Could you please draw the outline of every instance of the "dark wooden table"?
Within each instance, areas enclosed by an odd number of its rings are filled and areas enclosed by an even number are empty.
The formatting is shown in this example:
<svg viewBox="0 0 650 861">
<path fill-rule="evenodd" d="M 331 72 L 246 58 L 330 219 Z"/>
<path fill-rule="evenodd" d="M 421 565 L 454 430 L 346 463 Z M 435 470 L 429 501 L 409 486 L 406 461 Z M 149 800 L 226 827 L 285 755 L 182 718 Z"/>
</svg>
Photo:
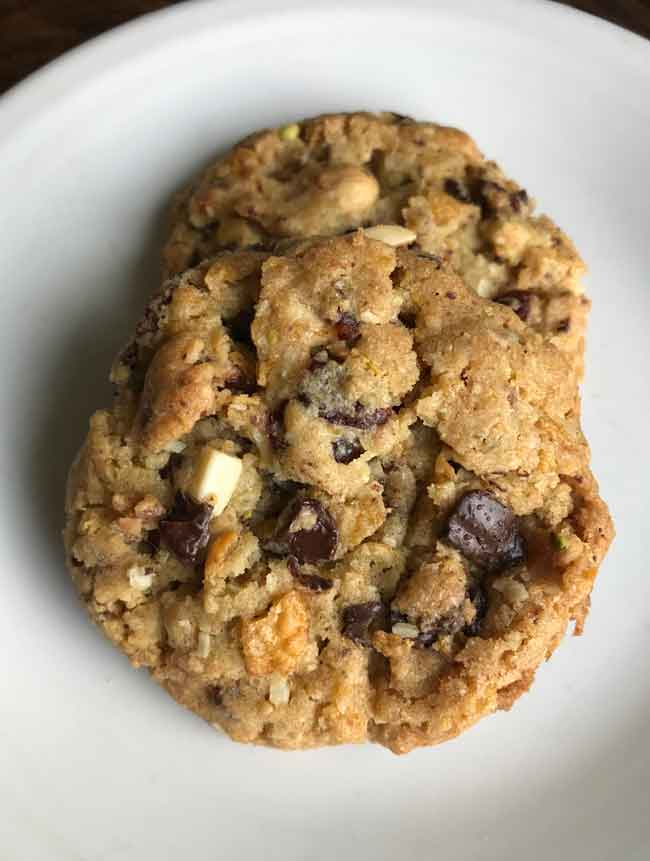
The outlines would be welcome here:
<svg viewBox="0 0 650 861">
<path fill-rule="evenodd" d="M 65 51 L 102 32 L 139 15 L 173 5 L 180 0 L 88 0 L 0 0 L 0 93 L 30 73 Z M 650 0 L 570 0 L 569 5 L 591 12 L 650 38 Z"/>
</svg>

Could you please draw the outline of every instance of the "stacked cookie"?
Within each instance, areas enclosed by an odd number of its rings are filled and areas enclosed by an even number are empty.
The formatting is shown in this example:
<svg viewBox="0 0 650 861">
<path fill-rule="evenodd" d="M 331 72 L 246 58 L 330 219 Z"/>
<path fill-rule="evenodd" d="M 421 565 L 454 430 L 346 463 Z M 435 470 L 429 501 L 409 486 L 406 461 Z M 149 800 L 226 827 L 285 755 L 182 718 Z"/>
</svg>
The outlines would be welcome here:
<svg viewBox="0 0 650 861">
<path fill-rule="evenodd" d="M 112 370 L 117 395 L 112 410 L 96 413 L 69 481 L 65 538 L 71 575 L 92 617 L 137 666 L 144 666 L 176 699 L 237 740 L 294 749 L 373 739 L 400 753 L 451 738 L 497 708 L 507 708 L 528 688 L 540 663 L 550 656 L 572 620 L 581 631 L 593 582 L 612 535 L 611 521 L 589 468 L 589 451 L 580 428 L 578 381 L 581 375 L 588 304 L 580 280 L 584 267 L 569 239 L 546 217 L 536 217 L 528 194 L 500 172 L 463 132 L 386 113 L 324 116 L 251 136 L 210 167 L 175 203 L 172 228 L 164 250 L 166 279 Z"/>
</svg>

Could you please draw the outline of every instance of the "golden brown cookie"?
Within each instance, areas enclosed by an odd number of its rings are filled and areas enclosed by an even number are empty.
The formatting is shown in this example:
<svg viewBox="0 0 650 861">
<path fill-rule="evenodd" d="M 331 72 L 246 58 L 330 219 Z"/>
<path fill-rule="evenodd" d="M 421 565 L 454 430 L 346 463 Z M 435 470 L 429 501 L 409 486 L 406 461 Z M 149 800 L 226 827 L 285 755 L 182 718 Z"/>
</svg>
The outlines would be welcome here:
<svg viewBox="0 0 650 861">
<path fill-rule="evenodd" d="M 372 739 L 400 753 L 451 738 L 497 708 L 508 708 L 529 686 L 540 663 L 550 656 L 572 619 L 581 631 L 596 573 L 612 536 L 612 525 L 589 468 L 589 453 L 578 423 L 579 398 L 562 352 L 526 325 L 510 307 L 479 297 L 442 261 L 369 238 L 361 230 L 348 236 L 303 242 L 274 255 L 257 251 L 225 252 L 168 281 L 149 305 L 133 339 L 112 368 L 116 394 L 112 409 L 96 413 L 69 482 L 65 539 L 71 576 L 92 618 L 136 666 L 144 666 L 176 699 L 236 740 L 296 749 Z"/>
<path fill-rule="evenodd" d="M 400 224 L 414 231 L 420 249 L 449 261 L 473 290 L 482 296 L 507 305 L 566 354 L 579 377 L 582 372 L 585 328 L 589 305 L 580 279 L 586 269 L 571 241 L 547 216 L 533 216 L 534 203 L 523 188 L 505 176 L 498 166 L 484 157 L 470 137 L 459 130 L 390 114 L 353 113 L 322 116 L 251 135 L 215 162 L 175 202 L 170 233 L 164 251 L 165 274 L 174 275 L 225 248 L 266 245 L 277 239 L 339 234 L 357 227 L 380 224 Z"/>
</svg>

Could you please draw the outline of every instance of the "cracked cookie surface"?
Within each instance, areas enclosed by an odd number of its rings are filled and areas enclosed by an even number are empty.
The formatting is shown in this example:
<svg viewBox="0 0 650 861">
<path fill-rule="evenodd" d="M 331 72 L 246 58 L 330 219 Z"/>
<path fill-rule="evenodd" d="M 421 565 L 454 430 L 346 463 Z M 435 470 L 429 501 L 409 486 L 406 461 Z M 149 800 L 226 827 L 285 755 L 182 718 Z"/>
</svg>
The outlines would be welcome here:
<svg viewBox="0 0 650 861">
<path fill-rule="evenodd" d="M 372 240 L 359 231 L 342 237 L 298 242 L 279 253 L 252 250 L 222 253 L 165 283 L 111 370 L 116 395 L 112 409 L 96 413 L 69 480 L 65 539 L 71 576 L 93 620 L 136 666 L 145 666 L 173 697 L 236 740 L 292 749 L 370 740 L 401 753 L 453 737 L 498 708 L 508 708 L 529 686 L 539 664 L 551 655 L 572 619 L 582 629 L 594 578 L 613 534 L 609 517 L 589 468 L 589 452 L 579 427 L 577 390 L 563 353 L 519 319 L 516 309 L 479 297 L 441 260 Z"/>
<path fill-rule="evenodd" d="M 469 136 L 460 130 L 390 114 L 353 113 L 324 116 L 252 134 L 211 165 L 189 189 L 179 195 L 173 208 L 171 229 L 164 251 L 164 272 L 173 275 L 226 247 L 238 248 L 285 238 L 331 235 L 374 224 L 401 224 L 415 231 L 420 249 L 448 260 L 477 294 L 511 306 L 522 319 L 565 353 L 578 377 L 582 372 L 585 328 L 589 305 L 580 280 L 586 268 L 570 240 L 548 217 L 533 215 L 534 201 L 493 162 L 486 159 Z"/>
</svg>

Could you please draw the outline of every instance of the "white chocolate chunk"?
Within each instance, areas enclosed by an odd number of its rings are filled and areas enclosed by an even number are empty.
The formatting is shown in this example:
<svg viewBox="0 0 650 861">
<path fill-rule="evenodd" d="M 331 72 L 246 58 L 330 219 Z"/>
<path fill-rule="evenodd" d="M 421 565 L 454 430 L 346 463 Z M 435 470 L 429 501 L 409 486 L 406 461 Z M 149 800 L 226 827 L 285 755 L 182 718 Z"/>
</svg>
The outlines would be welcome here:
<svg viewBox="0 0 650 861">
<path fill-rule="evenodd" d="M 205 502 L 213 506 L 213 517 L 221 514 L 228 504 L 240 478 L 242 470 L 242 463 L 238 458 L 218 451 L 206 445 L 199 452 L 196 458 L 193 477 L 189 490 L 193 497 L 201 502 Z"/>
<path fill-rule="evenodd" d="M 146 591 L 151 587 L 153 578 L 153 573 L 147 573 L 144 567 L 138 566 L 132 566 L 128 569 L 127 574 L 131 587 L 140 591 Z"/>
<path fill-rule="evenodd" d="M 417 235 L 414 231 L 399 225 L 378 225 L 368 228 L 363 231 L 368 238 L 380 241 L 393 247 L 397 247 L 413 243 L 416 239 Z"/>
</svg>

